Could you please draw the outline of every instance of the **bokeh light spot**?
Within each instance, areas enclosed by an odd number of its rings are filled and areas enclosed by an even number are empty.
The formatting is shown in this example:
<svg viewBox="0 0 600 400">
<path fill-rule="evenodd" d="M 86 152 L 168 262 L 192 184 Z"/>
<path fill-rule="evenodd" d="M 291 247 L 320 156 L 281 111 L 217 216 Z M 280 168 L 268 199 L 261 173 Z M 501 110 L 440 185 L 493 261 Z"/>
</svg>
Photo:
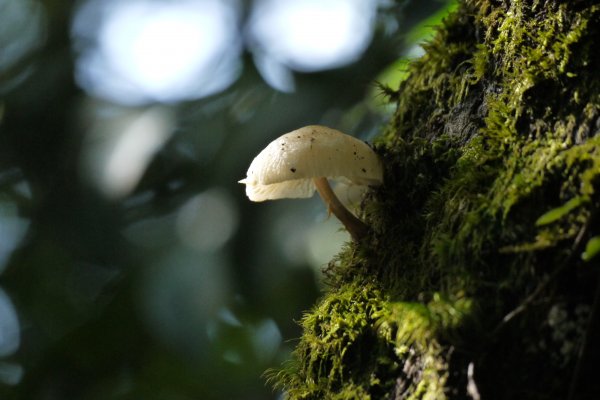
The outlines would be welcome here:
<svg viewBox="0 0 600 400">
<path fill-rule="evenodd" d="M 189 246 L 198 250 L 210 252 L 215 251 L 222 247 L 235 231 L 238 225 L 238 213 L 233 200 L 227 193 L 219 189 L 210 189 L 190 199 L 180 210 L 177 220 L 177 230 L 182 242 Z"/>
<path fill-rule="evenodd" d="M 282 341 L 282 336 L 278 326 L 274 320 L 269 318 L 262 321 L 254 328 L 252 336 L 252 342 L 257 358 L 264 362 L 270 361 L 276 354 Z"/>
<path fill-rule="evenodd" d="M 100 108 L 95 108 L 93 104 L 91 108 L 94 115 L 93 124 L 87 133 L 82 161 L 85 167 L 86 177 L 108 198 L 117 199 L 127 195 L 134 189 L 155 154 L 172 135 L 172 115 L 167 108 L 158 106 L 142 111 L 135 110 L 115 112 L 104 116 Z"/>
<path fill-rule="evenodd" d="M 14 307 L 7 294 L 0 288 L 0 357 L 11 355 L 19 348 L 20 342 L 20 327 Z"/>
<path fill-rule="evenodd" d="M 371 41 L 377 2 L 369 0 L 297 0 L 293 1 L 281 0 L 264 0 L 257 3 L 251 17 L 249 28 L 249 32 L 254 50 L 273 58 L 295 70 L 306 72 L 328 69 L 345 65 L 359 58 Z"/>
<path fill-rule="evenodd" d="M 27 0 L 0 0 L 0 14 L 2 18 L 0 25 L 0 78 L 0 93 L 10 90 L 32 72 L 32 68 L 19 67 L 20 62 L 39 47 L 45 41 L 46 17 L 41 4 Z M 15 71 L 8 71 L 13 67 Z"/>
<path fill-rule="evenodd" d="M 205 356 L 208 349 L 209 334 L 207 327 L 225 305 L 228 293 L 227 261 L 216 255 L 203 254 L 186 249 L 179 248 L 158 259 L 152 267 L 146 270 L 141 289 L 139 293 L 145 319 L 151 333 L 167 345 L 183 353 L 200 357 Z"/>
<path fill-rule="evenodd" d="M 24 368 L 19 364 L 8 362 L 0 362 L 0 384 L 9 385 L 16 385 L 20 383 L 24 374 Z"/>
<path fill-rule="evenodd" d="M 20 217 L 18 208 L 16 204 L 9 202 L 0 202 L 0 273 L 3 271 L 13 251 L 18 247 L 25 235 L 30 225 L 30 220 Z"/>
<path fill-rule="evenodd" d="M 77 65 L 77 76 L 79 84 L 93 94 L 123 104 L 137 104 L 149 101 L 170 102 L 202 97 L 219 91 L 231 84 L 238 74 L 240 43 L 237 25 L 238 13 L 237 3 L 233 1 L 205 0 L 183 0 L 166 2 L 138 0 L 124 2 L 91 0 L 77 13 L 73 27 L 75 39 L 78 43 L 83 43 Z M 95 27 L 91 19 L 97 19 L 99 14 L 103 17 Z M 86 39 L 95 45 L 86 46 Z"/>
<path fill-rule="evenodd" d="M 307 246 L 306 251 L 308 261 L 319 274 L 321 273 L 321 268 L 333 259 L 345 242 L 349 241 L 350 237 L 347 231 L 343 230 L 341 223 L 336 219 L 332 217 L 325 221 L 315 225 L 308 234 Z"/>
</svg>

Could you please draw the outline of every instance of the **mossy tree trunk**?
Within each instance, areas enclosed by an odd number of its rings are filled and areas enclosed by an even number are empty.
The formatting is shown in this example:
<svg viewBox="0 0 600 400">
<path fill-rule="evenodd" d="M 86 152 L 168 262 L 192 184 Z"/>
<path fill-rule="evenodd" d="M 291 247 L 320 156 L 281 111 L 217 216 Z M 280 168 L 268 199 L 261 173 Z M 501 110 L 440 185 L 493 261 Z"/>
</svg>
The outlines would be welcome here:
<svg viewBox="0 0 600 400">
<path fill-rule="evenodd" d="M 386 91 L 398 106 L 394 118 L 375 145 L 386 167 L 385 185 L 375 190 L 364 202 L 363 217 L 373 230 L 360 244 L 349 244 L 326 270 L 329 287 L 320 301 L 302 320 L 304 332 L 292 359 L 279 370 L 269 372 L 269 380 L 291 398 L 443 399 L 448 398 L 497 399 L 600 399 L 600 379 L 595 377 L 600 363 L 599 295 L 600 255 L 594 255 L 600 246 L 600 57 L 600 5 L 598 1 L 520 0 L 465 0 L 426 47 L 426 55 L 410 66 L 410 76 L 397 91 Z"/>
</svg>

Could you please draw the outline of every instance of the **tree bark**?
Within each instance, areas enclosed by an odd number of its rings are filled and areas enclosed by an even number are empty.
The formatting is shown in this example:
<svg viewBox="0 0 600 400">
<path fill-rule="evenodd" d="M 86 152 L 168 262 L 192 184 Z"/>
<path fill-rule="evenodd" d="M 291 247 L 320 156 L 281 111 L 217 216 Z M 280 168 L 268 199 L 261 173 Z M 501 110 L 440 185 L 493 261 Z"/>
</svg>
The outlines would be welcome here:
<svg viewBox="0 0 600 400">
<path fill-rule="evenodd" d="M 280 369 L 267 372 L 270 382 L 293 399 L 352 398 L 393 399 L 600 399 L 600 380 L 594 377 L 600 361 L 599 295 L 600 263 L 599 246 L 600 122 L 600 1 L 519 0 L 509 1 L 464 0 L 426 46 L 426 55 L 409 66 L 410 77 L 396 90 L 387 90 L 398 111 L 375 145 L 386 167 L 385 184 L 365 199 L 362 218 L 372 229 L 363 242 L 350 244 L 326 268 L 328 291 L 302 320 L 303 334 L 290 361 Z"/>
</svg>

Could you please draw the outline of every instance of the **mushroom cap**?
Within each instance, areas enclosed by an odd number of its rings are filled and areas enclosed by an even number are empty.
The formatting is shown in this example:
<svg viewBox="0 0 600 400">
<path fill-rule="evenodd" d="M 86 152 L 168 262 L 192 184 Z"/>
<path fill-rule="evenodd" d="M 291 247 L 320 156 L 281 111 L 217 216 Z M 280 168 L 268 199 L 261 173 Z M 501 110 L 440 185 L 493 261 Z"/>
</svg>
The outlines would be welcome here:
<svg viewBox="0 0 600 400">
<path fill-rule="evenodd" d="M 247 172 L 247 177 L 239 182 L 246 184 L 246 193 L 250 200 L 257 202 L 285 198 L 307 198 L 312 196 L 316 190 L 312 179 L 321 177 L 345 180 L 357 185 L 380 185 L 383 180 L 383 170 L 381 162 L 376 153 L 364 142 L 337 130 L 322 126 L 310 125 L 283 135 L 271 142 L 252 162 Z"/>
</svg>

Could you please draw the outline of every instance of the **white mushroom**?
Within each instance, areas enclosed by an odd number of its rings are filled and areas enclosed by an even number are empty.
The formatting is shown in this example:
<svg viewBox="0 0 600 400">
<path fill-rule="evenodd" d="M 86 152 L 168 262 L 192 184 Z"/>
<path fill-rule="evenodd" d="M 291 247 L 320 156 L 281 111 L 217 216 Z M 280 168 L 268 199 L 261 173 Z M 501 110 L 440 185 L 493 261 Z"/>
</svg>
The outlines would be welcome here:
<svg viewBox="0 0 600 400">
<path fill-rule="evenodd" d="M 365 143 L 353 137 L 336 130 L 322 126 L 313 125 L 304 127 L 283 135 L 272 142 L 253 160 L 247 172 L 247 177 L 239 182 L 246 185 L 246 193 L 250 200 L 258 202 L 286 198 L 309 198 L 317 190 L 330 211 L 344 224 L 354 240 L 358 241 L 367 231 L 367 226 L 343 206 L 333 192 L 328 182 L 328 178 L 349 181 L 357 185 L 379 186 L 383 180 L 383 171 L 381 162 L 376 153 Z"/>
</svg>

